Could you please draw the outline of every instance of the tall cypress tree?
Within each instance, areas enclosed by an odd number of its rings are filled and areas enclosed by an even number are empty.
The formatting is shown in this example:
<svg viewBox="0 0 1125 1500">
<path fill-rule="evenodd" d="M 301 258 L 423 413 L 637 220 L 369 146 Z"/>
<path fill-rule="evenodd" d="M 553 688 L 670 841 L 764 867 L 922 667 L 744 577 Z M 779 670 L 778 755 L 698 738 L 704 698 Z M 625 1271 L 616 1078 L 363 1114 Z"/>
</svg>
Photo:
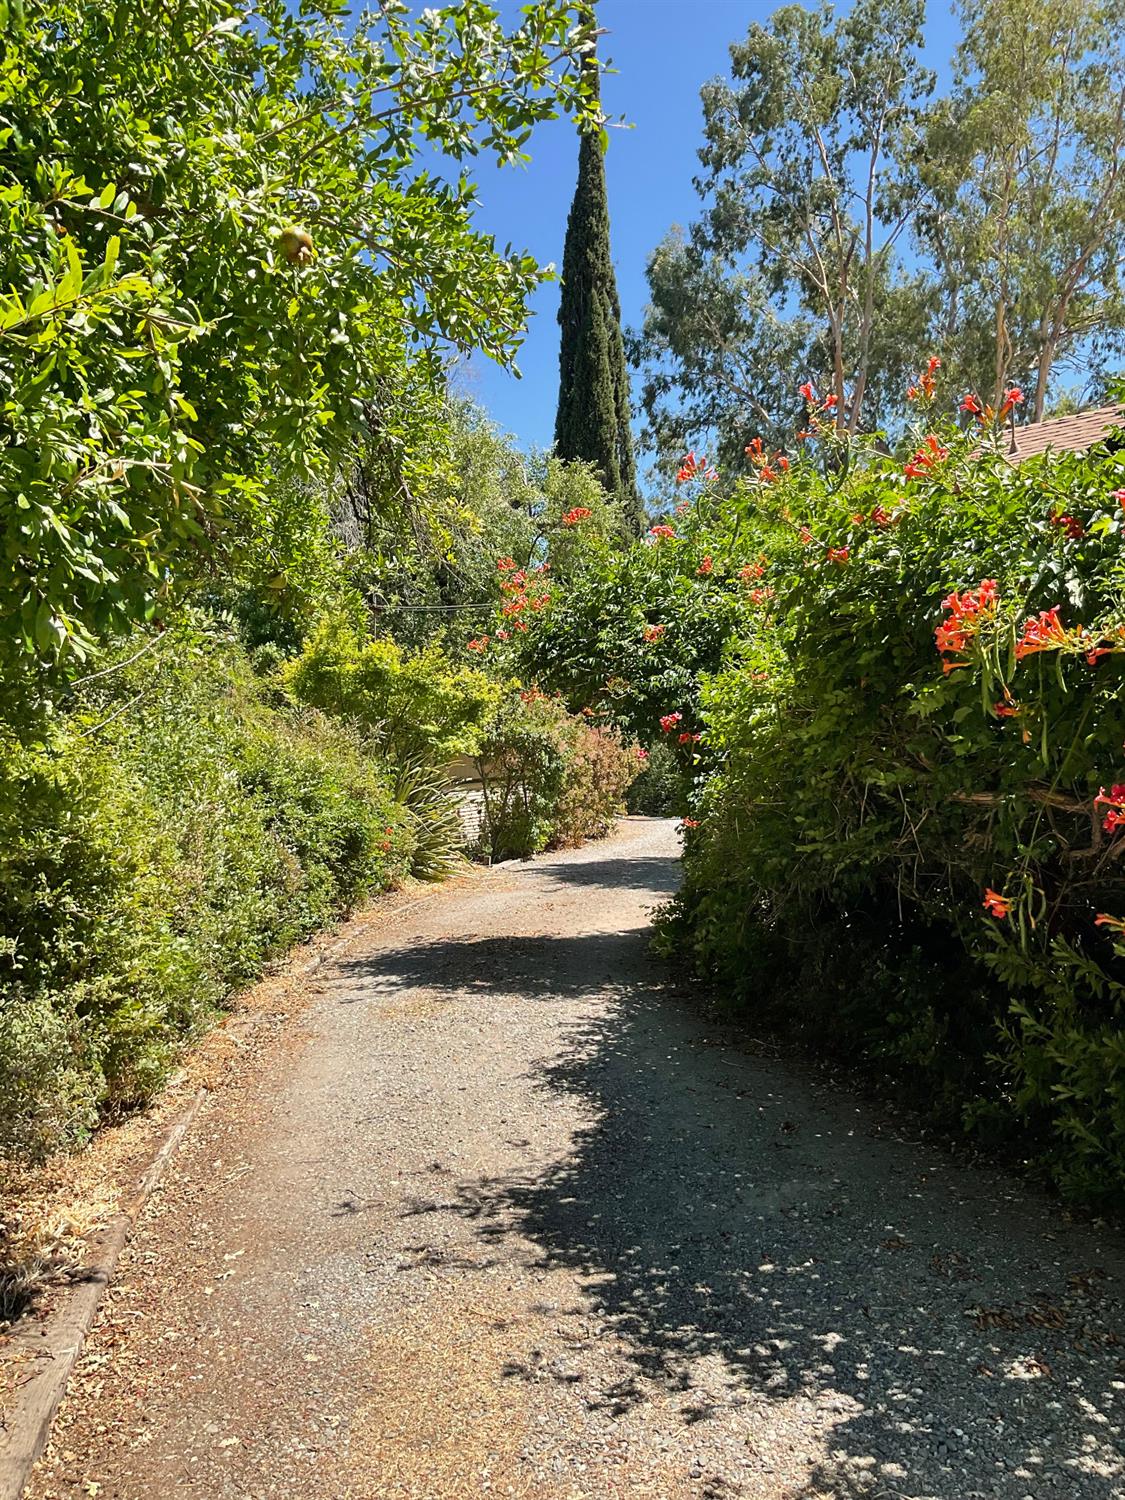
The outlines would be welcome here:
<svg viewBox="0 0 1125 1500">
<path fill-rule="evenodd" d="M 561 299 L 558 317 L 561 329 L 560 386 L 555 434 L 556 450 L 560 458 L 588 460 L 599 470 L 606 489 L 619 503 L 626 522 L 639 533 L 643 529 L 644 509 L 638 492 L 630 426 L 631 408 L 617 288 L 610 252 L 609 218 L 602 141 L 597 131 L 581 135 L 577 187 L 569 215 L 563 257 Z"/>
</svg>

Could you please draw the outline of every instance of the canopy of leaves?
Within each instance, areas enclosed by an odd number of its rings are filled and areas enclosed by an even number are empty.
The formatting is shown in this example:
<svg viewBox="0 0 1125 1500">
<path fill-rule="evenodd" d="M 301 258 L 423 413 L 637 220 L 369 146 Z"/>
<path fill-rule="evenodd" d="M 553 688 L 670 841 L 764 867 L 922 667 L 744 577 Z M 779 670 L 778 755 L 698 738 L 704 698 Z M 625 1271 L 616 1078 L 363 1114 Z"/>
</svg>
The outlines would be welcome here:
<svg viewBox="0 0 1125 1500">
<path fill-rule="evenodd" d="M 986 393 L 994 406 L 1008 382 L 1031 385 L 1030 417 L 1042 418 L 1056 369 L 1099 381 L 1107 360 L 1125 350 L 1125 307 L 1120 280 L 1122 228 L 1125 223 L 1125 58 L 1117 16 L 1089 0 L 1063 0 L 1041 11 L 1011 0 L 966 0 L 954 89 L 930 111 L 916 162 L 919 242 L 933 261 L 941 298 L 940 327 L 956 331 L 963 383 Z"/>
<path fill-rule="evenodd" d="M 644 403 L 657 444 L 697 418 L 717 433 L 723 452 L 734 455 L 740 427 L 779 439 L 798 414 L 797 372 L 836 395 L 838 425 L 857 431 L 901 383 L 926 324 L 927 288 L 903 270 L 897 247 L 913 211 L 905 187 L 902 146 L 917 135 L 932 78 L 921 66 L 922 0 L 861 1 L 843 18 L 826 5 L 815 11 L 788 5 L 731 47 L 731 79 L 710 81 L 703 89 L 704 143 L 700 153 L 703 214 L 690 233 L 666 241 L 649 262 L 652 305 L 634 351 L 646 361 Z"/>
<path fill-rule="evenodd" d="M 1058 379 L 1079 377 L 1093 395 L 1105 390 L 1107 363 L 1125 347 L 1125 306 L 1118 283 L 1125 226 L 1125 58 L 1116 17 L 1096 0 L 1066 0 L 1046 15 L 1018 0 L 965 0 L 951 90 L 933 101 L 934 78 L 922 65 L 922 0 L 867 1 L 840 18 L 831 8 L 784 7 L 731 46 L 731 76 L 705 85 L 700 218 L 662 243 L 648 263 L 652 303 L 630 353 L 643 370 L 646 441 L 667 469 L 687 447 L 713 443 L 732 468 L 750 432 L 782 445 L 792 434 L 796 385 L 805 378 L 836 397 L 836 425 L 853 433 L 897 426 L 900 396 L 931 349 L 939 349 L 959 391 L 976 391 L 996 408 L 1009 384 L 1029 386 L 1026 416 L 1036 420 L 1067 394 Z"/>
<path fill-rule="evenodd" d="M 593 20 L 585 0 L 539 0 L 507 34 L 490 6 L 470 0 L 412 18 L 397 0 L 355 25 L 335 0 L 294 10 L 282 0 L 242 8 L 223 0 L 183 0 L 173 8 L 137 6 L 124 0 L 31 0 L 7 7 L 0 70 L 0 494 L 4 499 L 0 678 L 20 696 L 82 659 L 98 639 L 163 610 L 178 585 L 226 560 L 258 525 L 273 474 L 337 461 L 362 427 L 379 383 L 401 370 L 405 357 L 451 343 L 508 359 L 522 335 L 525 297 L 542 275 L 529 257 L 502 250 L 472 226 L 472 183 L 439 181 L 418 168 L 419 152 L 433 147 L 457 159 L 481 150 L 515 161 L 535 124 L 563 109 L 592 118 L 597 106 L 580 60 L 592 42 Z"/>
<path fill-rule="evenodd" d="M 411 370 L 403 381 L 386 385 L 384 399 L 373 405 L 355 457 L 329 484 L 335 529 L 346 550 L 345 571 L 379 630 L 388 630 L 401 644 L 418 646 L 440 634 L 450 646 L 461 645 L 486 628 L 498 597 L 497 558 L 510 556 L 523 568 L 550 557 L 553 570 L 564 572 L 573 537 L 561 518 L 578 510 L 585 514 L 585 529 L 622 537 L 628 526 L 619 504 L 608 497 L 591 465 L 561 460 L 552 453 L 522 451 L 471 401 Z"/>
</svg>

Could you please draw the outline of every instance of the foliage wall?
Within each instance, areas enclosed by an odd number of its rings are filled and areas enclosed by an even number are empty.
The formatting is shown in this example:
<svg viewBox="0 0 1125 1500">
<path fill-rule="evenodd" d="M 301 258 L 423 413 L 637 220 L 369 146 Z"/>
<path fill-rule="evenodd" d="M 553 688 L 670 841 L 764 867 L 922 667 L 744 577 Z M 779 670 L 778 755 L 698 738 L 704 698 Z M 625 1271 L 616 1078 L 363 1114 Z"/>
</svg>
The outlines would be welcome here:
<svg viewBox="0 0 1125 1500">
<path fill-rule="evenodd" d="M 483 0 L 418 10 L 390 0 L 359 20 L 339 4 L 182 0 L 174 6 L 0 0 L 0 748 L 0 1156 L 26 1156 L 83 1138 L 102 1114 L 134 1106 L 157 1087 L 178 1047 L 274 958 L 375 890 L 442 873 L 459 854 L 460 828 L 439 773 L 445 760 L 483 744 L 508 689 L 462 649 L 501 600 L 495 556 L 545 557 L 548 535 L 575 506 L 619 524 L 589 469 L 519 452 L 449 388 L 449 358 L 474 349 L 510 363 L 523 337 L 527 296 L 549 273 L 476 228 L 467 160 L 484 151 L 502 164 L 521 162 L 533 127 L 563 112 L 589 125 L 600 118 L 589 65 L 595 22 L 586 0 L 538 0 L 507 26 Z M 608 801 L 573 756 L 566 809 L 548 806 L 553 837 L 592 831 Z M 586 729 L 561 711 L 559 734 L 570 743 Z"/>
<path fill-rule="evenodd" d="M 1125 458 L 1116 446 L 1008 464 L 1003 425 L 982 408 L 969 433 L 935 422 L 937 360 L 913 430 L 897 456 L 838 436 L 830 405 L 803 391 L 811 450 L 791 459 L 748 444 L 752 478 L 728 487 L 703 464 L 685 461 L 681 510 L 625 555 L 591 542 L 568 588 L 520 642 L 527 668 L 680 757 L 687 794 L 684 889 L 663 927 L 665 944 L 718 983 L 720 994 L 855 1059 L 914 1103 L 1042 1165 L 1073 1196 L 1112 1198 L 1125 1186 L 1125 622 Z"/>
<path fill-rule="evenodd" d="M 472 224 L 473 186 L 466 175 L 445 182 L 419 168 L 427 148 L 459 160 L 485 149 L 503 162 L 518 160 L 533 125 L 565 109 L 584 120 L 596 107 L 580 64 L 594 25 L 582 0 L 545 0 L 526 9 L 510 34 L 481 0 L 412 15 L 396 0 L 356 23 L 334 0 L 295 9 L 277 0 L 242 9 L 222 0 L 185 0 L 173 7 L 21 1 L 3 6 L 0 72 L 0 377 L 4 564 L 0 572 L 0 681 L 9 714 L 31 710 L 107 636 L 161 615 L 176 592 L 229 566 L 263 529 L 275 481 L 322 470 L 345 457 L 388 384 L 401 384 L 405 367 L 452 345 L 510 359 L 522 336 L 525 297 L 544 275 L 529 257 L 500 249 Z"/>
<path fill-rule="evenodd" d="M 238 643 L 218 632 L 180 630 L 161 639 L 154 650 L 83 689 L 50 747 L 4 747 L 0 797 L 0 1153 L 29 1154 L 82 1137 L 102 1112 L 143 1101 L 161 1082 L 178 1045 L 205 1025 L 229 992 L 258 976 L 267 961 L 341 914 L 368 893 L 401 881 L 410 871 L 419 835 L 417 822 L 359 736 L 319 713 L 278 706 L 251 672 Z"/>
</svg>

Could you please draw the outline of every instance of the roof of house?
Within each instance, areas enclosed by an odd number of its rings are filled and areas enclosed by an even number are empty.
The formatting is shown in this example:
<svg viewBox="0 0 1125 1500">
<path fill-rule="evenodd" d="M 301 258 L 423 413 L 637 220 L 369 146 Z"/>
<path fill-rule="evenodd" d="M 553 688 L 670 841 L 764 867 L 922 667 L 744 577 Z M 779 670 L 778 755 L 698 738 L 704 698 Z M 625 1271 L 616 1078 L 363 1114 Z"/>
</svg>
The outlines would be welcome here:
<svg viewBox="0 0 1125 1500">
<path fill-rule="evenodd" d="M 1026 425 L 1016 425 L 1013 432 L 1005 432 L 1000 444 L 1000 453 L 1015 465 L 1033 455 L 1047 450 L 1081 452 L 1093 446 L 1114 430 L 1125 426 L 1125 401 L 1110 404 Z"/>
</svg>

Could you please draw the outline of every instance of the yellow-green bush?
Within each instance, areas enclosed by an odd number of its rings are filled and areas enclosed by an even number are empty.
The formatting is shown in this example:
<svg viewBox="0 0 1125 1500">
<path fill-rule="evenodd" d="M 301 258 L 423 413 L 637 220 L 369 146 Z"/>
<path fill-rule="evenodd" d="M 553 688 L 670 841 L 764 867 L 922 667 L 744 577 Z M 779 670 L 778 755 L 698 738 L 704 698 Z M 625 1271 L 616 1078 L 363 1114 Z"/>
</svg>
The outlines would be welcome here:
<svg viewBox="0 0 1125 1500">
<path fill-rule="evenodd" d="M 484 722 L 499 703 L 502 688 L 483 673 L 468 666 L 457 666 L 436 645 L 408 655 L 391 638 L 368 640 L 332 617 L 321 622 L 308 638 L 300 654 L 280 669 L 280 681 L 294 700 L 358 724 L 398 760 L 421 756 L 440 764 L 476 750 Z"/>
</svg>

